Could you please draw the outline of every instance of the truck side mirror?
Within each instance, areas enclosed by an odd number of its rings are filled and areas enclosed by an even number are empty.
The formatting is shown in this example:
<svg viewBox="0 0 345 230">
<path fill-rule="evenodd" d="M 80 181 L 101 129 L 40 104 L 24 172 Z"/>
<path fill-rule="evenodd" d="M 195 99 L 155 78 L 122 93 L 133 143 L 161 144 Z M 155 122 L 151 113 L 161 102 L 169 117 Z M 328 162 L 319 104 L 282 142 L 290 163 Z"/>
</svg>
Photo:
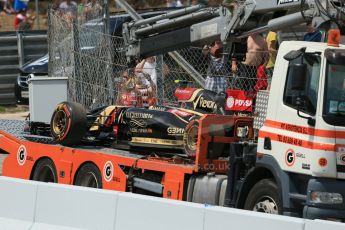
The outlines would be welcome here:
<svg viewBox="0 0 345 230">
<path fill-rule="evenodd" d="M 326 49 L 325 52 L 325 56 L 328 61 L 333 64 L 341 65 L 345 65 L 345 52 L 343 50 L 331 49 Z"/>
<path fill-rule="evenodd" d="M 303 55 L 305 53 L 306 47 L 302 47 L 301 49 L 297 50 L 292 50 L 286 54 L 285 54 L 283 58 L 288 61 L 291 61 L 296 59 Z"/>
<path fill-rule="evenodd" d="M 294 90 L 302 91 L 305 90 L 305 85 L 307 74 L 307 65 L 303 63 L 297 63 L 295 64 L 294 64 L 290 67 L 291 69 L 292 82 L 291 89 Z"/>
</svg>

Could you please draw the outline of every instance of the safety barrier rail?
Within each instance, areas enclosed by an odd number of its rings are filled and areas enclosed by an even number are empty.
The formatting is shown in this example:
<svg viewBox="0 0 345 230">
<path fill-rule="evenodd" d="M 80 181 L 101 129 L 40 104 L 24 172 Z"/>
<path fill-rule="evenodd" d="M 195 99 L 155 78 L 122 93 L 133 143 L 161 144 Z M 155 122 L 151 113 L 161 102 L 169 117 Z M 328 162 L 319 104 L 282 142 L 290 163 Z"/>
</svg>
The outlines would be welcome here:
<svg viewBox="0 0 345 230">
<path fill-rule="evenodd" d="M 14 32 L 0 32 L 0 104 L 12 104 L 16 103 L 15 98 L 14 87 L 17 76 L 19 72 L 19 67 L 29 61 L 34 60 L 42 56 L 47 53 L 47 36 L 46 31 L 29 31 L 27 32 L 22 32 L 18 33 Z"/>
<path fill-rule="evenodd" d="M 0 177 L 0 229 L 34 230 L 43 229 L 47 230 L 54 229 L 69 229 L 130 230 L 134 229 L 167 230 L 185 229 L 194 230 L 240 229 L 245 230 L 259 229 L 274 230 L 317 230 L 321 229 L 336 230 L 341 230 L 345 229 L 345 224 L 320 220 L 308 220 L 283 216 L 272 215 L 235 209 L 184 202 L 128 193 L 124 193 L 73 186 L 56 184 L 50 184 L 4 177 Z"/>
</svg>

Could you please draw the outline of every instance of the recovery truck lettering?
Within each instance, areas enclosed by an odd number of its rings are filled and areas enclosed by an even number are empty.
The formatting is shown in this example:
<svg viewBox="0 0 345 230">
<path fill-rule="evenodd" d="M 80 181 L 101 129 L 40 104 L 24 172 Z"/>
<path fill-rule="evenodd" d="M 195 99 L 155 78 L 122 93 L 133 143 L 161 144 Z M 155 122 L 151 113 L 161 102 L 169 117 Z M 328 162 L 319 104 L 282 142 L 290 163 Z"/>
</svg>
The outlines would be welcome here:
<svg viewBox="0 0 345 230">
<path fill-rule="evenodd" d="M 328 151 L 334 151 L 335 145 L 333 144 L 321 143 L 308 141 L 299 139 L 292 137 L 264 131 L 260 131 L 259 133 L 259 137 L 262 138 L 269 137 L 272 141 L 276 141 L 284 143 L 293 145 L 298 146 L 309 149 L 321 150 Z"/>
<path fill-rule="evenodd" d="M 336 137 L 345 139 L 345 132 L 343 131 L 338 131 L 328 130 L 318 129 L 307 127 L 295 125 L 294 124 L 284 123 L 277 121 L 270 120 L 266 120 L 265 122 L 265 126 L 273 128 L 282 129 L 284 130 L 293 132 L 303 134 L 314 136 L 330 138 L 334 138 Z"/>
</svg>

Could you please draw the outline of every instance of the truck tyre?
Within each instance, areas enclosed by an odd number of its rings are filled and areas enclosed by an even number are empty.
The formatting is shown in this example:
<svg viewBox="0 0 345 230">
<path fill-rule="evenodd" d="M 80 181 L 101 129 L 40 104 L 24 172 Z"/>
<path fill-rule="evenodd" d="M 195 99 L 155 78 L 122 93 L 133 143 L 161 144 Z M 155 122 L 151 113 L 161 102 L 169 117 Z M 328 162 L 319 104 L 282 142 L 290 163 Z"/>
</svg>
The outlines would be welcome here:
<svg viewBox="0 0 345 230">
<path fill-rule="evenodd" d="M 283 210 L 282 204 L 282 200 L 280 192 L 275 182 L 270 179 L 263 179 L 254 186 L 249 193 L 244 206 L 244 209 L 249 210 L 260 212 L 273 214 L 277 214 L 281 215 Z"/>
<path fill-rule="evenodd" d="M 54 163 L 51 159 L 45 158 L 40 160 L 39 160 L 36 165 L 32 174 L 32 178 L 31 179 L 35 181 L 48 182 L 53 183 L 57 183 L 57 175 L 56 168 Z"/>
<path fill-rule="evenodd" d="M 86 112 L 84 108 L 81 104 L 70 102 L 63 102 L 58 105 L 53 114 L 51 120 L 51 133 L 54 139 L 59 143 L 63 145 L 70 146 L 76 145 L 80 143 L 81 139 L 85 136 L 86 132 L 87 122 Z"/>
<path fill-rule="evenodd" d="M 185 154 L 190 157 L 194 157 L 196 156 L 197 144 L 198 138 L 199 122 L 196 120 L 192 120 L 185 128 L 183 139 L 183 149 Z"/>
<path fill-rule="evenodd" d="M 86 187 L 97 188 L 101 189 L 102 187 L 102 177 L 100 172 L 97 166 L 91 163 L 86 163 L 79 169 L 75 178 L 75 180 L 74 185 Z"/>
</svg>

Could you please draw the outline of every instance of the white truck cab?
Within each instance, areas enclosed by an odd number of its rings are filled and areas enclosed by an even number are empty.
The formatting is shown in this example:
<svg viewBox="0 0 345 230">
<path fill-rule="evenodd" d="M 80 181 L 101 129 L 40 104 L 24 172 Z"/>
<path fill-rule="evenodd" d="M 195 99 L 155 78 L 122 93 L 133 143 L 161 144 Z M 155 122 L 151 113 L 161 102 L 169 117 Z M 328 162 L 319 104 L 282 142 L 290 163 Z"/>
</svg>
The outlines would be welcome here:
<svg viewBox="0 0 345 230">
<path fill-rule="evenodd" d="M 284 206 L 291 208 L 296 200 L 305 200 L 304 216 L 312 218 L 316 216 L 320 218 L 321 208 L 323 216 L 331 216 L 342 219 L 345 215 L 344 199 L 345 191 L 345 145 L 345 46 L 334 47 L 324 43 L 293 41 L 281 43 L 275 65 L 265 121 L 259 132 L 257 151 L 262 156 L 263 162 L 265 157 L 274 160 L 288 178 L 289 184 L 281 186 Z M 335 206 L 342 210 L 334 210 Z M 329 213 L 324 210 L 330 208 Z"/>
</svg>

